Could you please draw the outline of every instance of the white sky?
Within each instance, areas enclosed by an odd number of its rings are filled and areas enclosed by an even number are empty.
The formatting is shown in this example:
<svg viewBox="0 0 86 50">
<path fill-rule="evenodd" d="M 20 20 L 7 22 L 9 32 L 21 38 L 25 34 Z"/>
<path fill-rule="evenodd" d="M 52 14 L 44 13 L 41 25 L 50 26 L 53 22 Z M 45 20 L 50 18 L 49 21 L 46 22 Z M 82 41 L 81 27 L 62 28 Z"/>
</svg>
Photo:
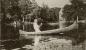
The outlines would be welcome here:
<svg viewBox="0 0 86 50">
<path fill-rule="evenodd" d="M 70 4 L 70 1 L 68 0 L 34 0 L 39 4 L 37 5 L 42 6 L 44 4 L 42 3 L 47 4 L 50 8 L 54 7 L 58 7 L 61 8 L 62 7 L 66 4 Z"/>
</svg>

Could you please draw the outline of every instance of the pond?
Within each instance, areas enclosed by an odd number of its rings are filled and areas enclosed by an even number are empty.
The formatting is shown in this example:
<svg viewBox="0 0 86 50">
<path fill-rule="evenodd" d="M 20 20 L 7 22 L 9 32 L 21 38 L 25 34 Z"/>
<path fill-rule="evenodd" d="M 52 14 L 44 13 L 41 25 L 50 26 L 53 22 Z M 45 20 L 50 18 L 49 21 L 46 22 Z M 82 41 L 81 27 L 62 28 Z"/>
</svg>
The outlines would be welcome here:
<svg viewBox="0 0 86 50">
<path fill-rule="evenodd" d="M 17 48 L 19 48 L 21 50 L 25 50 L 23 47 L 27 45 L 29 45 L 33 46 L 35 36 L 28 35 L 28 37 L 27 38 L 20 36 L 19 32 L 20 28 L 22 30 L 28 31 L 26 32 L 34 31 L 33 26 L 34 25 L 24 25 L 26 26 L 23 25 L 16 27 L 9 25 L 2 24 L 1 27 L 1 38 L 0 43 L 1 43 L 0 47 L 3 49 L 10 50 Z M 65 44 L 69 44 L 69 43 L 73 46 L 74 45 L 78 45 L 78 43 L 81 44 L 85 39 L 85 34 L 86 32 L 82 30 L 81 31 L 81 27 L 79 31 L 79 28 L 78 30 L 74 30 L 67 32 L 66 32 L 63 34 L 57 34 L 51 35 L 37 36 L 35 37 L 41 37 L 40 41 L 41 43 L 39 44 L 42 46 L 41 42 L 42 44 L 43 43 L 44 44 L 48 44 L 48 43 L 52 45 L 51 43 L 53 43 L 53 45 L 58 44 L 58 42 L 63 43 L 64 41 Z M 52 29 L 54 29 L 58 28 L 58 26 L 54 26 L 54 27 L 48 25 L 44 25 L 46 26 L 41 27 L 41 31 Z M 65 50 L 67 50 L 66 48 Z"/>
</svg>

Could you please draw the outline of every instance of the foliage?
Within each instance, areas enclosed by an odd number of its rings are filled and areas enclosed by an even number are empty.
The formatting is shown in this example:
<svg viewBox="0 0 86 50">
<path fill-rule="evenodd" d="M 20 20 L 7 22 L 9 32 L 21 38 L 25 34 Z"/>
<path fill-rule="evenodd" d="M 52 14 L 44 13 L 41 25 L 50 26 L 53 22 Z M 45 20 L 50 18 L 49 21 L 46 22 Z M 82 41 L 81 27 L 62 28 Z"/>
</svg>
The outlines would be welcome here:
<svg viewBox="0 0 86 50">
<path fill-rule="evenodd" d="M 44 21 L 49 22 L 53 22 L 58 21 L 59 17 L 58 19 L 59 16 L 59 12 L 60 8 L 50 8 L 46 5 L 45 5 L 41 8 L 40 15 L 40 16 Z"/>
<path fill-rule="evenodd" d="M 35 3 L 34 2 L 36 1 L 32 2 L 29 0 L 20 0 L 19 3 L 19 7 L 21 8 L 22 16 L 21 14 L 22 18 L 27 18 L 25 19 L 30 21 L 29 22 L 33 21 L 33 19 L 37 17 L 39 13 L 39 9 L 40 10 L 38 5 Z"/>
<path fill-rule="evenodd" d="M 30 1 L 31 0 L 19 0 L 19 4 L 18 5 L 21 9 L 22 14 L 26 14 L 31 12 L 32 4 Z"/>
<path fill-rule="evenodd" d="M 60 8 L 50 8 L 46 5 L 43 5 L 43 7 L 39 7 L 36 2 L 34 4 L 32 1 L 28 0 L 8 0 L 8 2 L 5 3 L 8 3 L 9 2 L 9 6 L 8 4 L 6 8 L 5 6 L 6 10 L 5 9 L 6 13 L 5 11 L 6 14 L 4 15 L 9 14 L 10 14 L 11 18 L 11 19 L 16 20 L 22 19 L 25 18 L 32 21 L 35 19 L 33 18 L 39 18 L 43 19 L 43 21 L 49 22 L 53 22 L 58 21 L 59 17 L 58 19 L 59 13 Z M 5 16 L 5 18 L 6 18 L 6 17 Z M 48 19 L 48 20 L 47 21 L 47 19 Z"/>
<path fill-rule="evenodd" d="M 21 10 L 18 5 L 18 1 L 20 0 L 3 0 L 1 3 L 2 7 L 1 5 L 2 15 L 3 13 L 2 18 L 2 23 L 6 22 L 10 20 L 12 20 L 9 22 L 13 22 L 12 21 L 21 19 L 21 15 L 20 17 L 21 13 Z M 9 16 L 9 17 L 8 18 L 8 16 Z"/>
<path fill-rule="evenodd" d="M 71 1 L 72 5 L 66 5 L 64 8 L 63 13 L 63 17 L 67 18 L 65 19 L 69 21 L 70 20 L 76 20 L 77 16 L 79 17 L 79 20 L 84 19 L 86 18 L 85 15 L 86 17 L 85 13 L 86 15 L 86 4 L 85 4 L 82 2 L 77 0 L 73 0 Z"/>
<path fill-rule="evenodd" d="M 13 19 L 14 17 L 15 19 L 14 15 L 20 16 L 21 14 L 21 9 L 17 6 L 13 6 L 9 8 L 8 9 L 8 14 L 9 12 Z"/>
</svg>

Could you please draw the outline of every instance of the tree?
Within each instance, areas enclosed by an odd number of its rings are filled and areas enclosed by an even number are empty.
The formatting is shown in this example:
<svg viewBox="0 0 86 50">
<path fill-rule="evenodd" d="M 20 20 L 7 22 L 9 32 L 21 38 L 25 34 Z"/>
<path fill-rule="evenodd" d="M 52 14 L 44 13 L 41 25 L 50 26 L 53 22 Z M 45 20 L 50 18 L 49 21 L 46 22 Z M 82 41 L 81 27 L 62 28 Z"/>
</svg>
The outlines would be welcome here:
<svg viewBox="0 0 86 50">
<path fill-rule="evenodd" d="M 76 20 L 77 16 L 79 17 L 79 20 L 84 19 L 86 18 L 85 16 L 86 12 L 85 9 L 86 11 L 86 4 L 85 4 L 81 1 L 77 0 L 73 0 L 71 1 L 72 5 L 66 5 L 64 8 L 63 13 L 63 17 L 67 19 L 66 20 L 70 21 L 71 20 Z"/>
<path fill-rule="evenodd" d="M 11 18 L 15 19 L 13 20 L 17 20 L 21 19 L 21 8 L 20 10 L 19 6 L 13 6 L 12 4 L 12 6 L 8 8 L 8 12 L 11 16 Z"/>
<path fill-rule="evenodd" d="M 9 14 L 11 19 L 15 20 L 14 19 L 16 18 L 17 21 L 20 17 L 21 11 L 21 10 L 18 6 L 18 0 L 0 0 L 3 2 L 1 2 L 1 6 L 2 14 L 3 12 L 4 16 L 2 16 L 2 21 L 5 22 L 5 19 L 9 17 L 6 16 Z M 14 15 L 18 15 L 15 17 L 14 16 Z"/>
<path fill-rule="evenodd" d="M 34 2 L 36 1 L 31 2 L 30 0 L 20 0 L 19 2 L 19 6 L 21 9 L 22 14 L 22 18 L 25 19 L 25 18 L 30 20 L 29 22 L 33 21 L 32 20 L 35 21 L 33 19 L 38 16 L 39 10 L 39 6 Z"/>
<path fill-rule="evenodd" d="M 60 8 L 55 8 L 57 7 L 51 8 L 50 9 L 47 5 L 43 5 L 43 6 L 40 11 L 40 17 L 46 22 L 54 22 L 58 21 L 59 17 L 59 14 Z"/>
</svg>

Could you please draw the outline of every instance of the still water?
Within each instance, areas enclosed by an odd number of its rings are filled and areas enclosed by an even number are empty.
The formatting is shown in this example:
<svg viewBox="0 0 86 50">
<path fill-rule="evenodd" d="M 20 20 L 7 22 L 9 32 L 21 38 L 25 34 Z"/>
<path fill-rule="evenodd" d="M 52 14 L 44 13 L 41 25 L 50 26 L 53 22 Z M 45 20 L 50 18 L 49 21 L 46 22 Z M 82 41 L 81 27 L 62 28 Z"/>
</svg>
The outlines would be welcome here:
<svg viewBox="0 0 86 50">
<path fill-rule="evenodd" d="M 33 45 L 34 41 L 34 36 L 30 36 L 32 35 L 29 36 L 28 34 L 28 38 L 21 37 L 19 33 L 19 29 L 30 32 L 30 31 L 34 31 L 33 26 L 34 25 L 24 25 L 26 26 L 22 25 L 17 27 L 11 26 L 13 25 L 8 25 L 2 24 L 1 27 L 1 42 L 0 40 L 1 46 L 0 47 L 4 48 L 8 50 L 10 50 L 16 48 L 21 48 L 26 45 Z M 68 42 L 68 40 L 72 42 L 72 44 L 76 44 L 80 43 L 85 40 L 85 35 L 86 31 L 85 33 L 84 31 L 80 29 L 81 30 L 77 29 L 79 30 L 74 30 L 69 32 L 65 32 L 65 34 L 60 34 L 48 35 L 40 36 L 42 37 L 41 41 L 49 41 L 50 38 L 52 42 L 53 38 L 54 40 L 63 39 L 67 40 Z M 45 26 L 41 27 L 41 31 L 52 29 L 55 29 L 59 27 L 57 26 L 51 27 L 53 26 L 43 25 Z M 32 39 L 32 37 L 33 37 L 33 38 Z"/>
</svg>

